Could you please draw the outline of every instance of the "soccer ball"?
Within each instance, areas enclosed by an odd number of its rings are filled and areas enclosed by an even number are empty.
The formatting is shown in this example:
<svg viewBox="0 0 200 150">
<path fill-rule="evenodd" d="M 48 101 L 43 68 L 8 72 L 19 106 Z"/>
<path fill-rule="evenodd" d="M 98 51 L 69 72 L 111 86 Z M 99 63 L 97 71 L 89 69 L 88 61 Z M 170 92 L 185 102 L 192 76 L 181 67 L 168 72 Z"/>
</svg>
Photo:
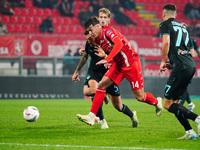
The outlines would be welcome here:
<svg viewBox="0 0 200 150">
<path fill-rule="evenodd" d="M 30 106 L 26 108 L 23 112 L 23 116 L 26 121 L 31 122 L 32 122 L 36 121 L 39 117 L 39 111 L 36 107 L 32 106 Z"/>
</svg>

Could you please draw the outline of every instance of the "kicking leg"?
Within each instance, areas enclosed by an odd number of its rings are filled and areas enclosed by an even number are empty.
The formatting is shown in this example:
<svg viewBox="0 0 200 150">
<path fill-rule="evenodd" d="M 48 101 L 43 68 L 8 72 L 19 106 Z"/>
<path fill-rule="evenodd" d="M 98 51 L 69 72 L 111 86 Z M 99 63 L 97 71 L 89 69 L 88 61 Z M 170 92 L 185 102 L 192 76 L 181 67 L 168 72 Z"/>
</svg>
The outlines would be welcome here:
<svg viewBox="0 0 200 150">
<path fill-rule="evenodd" d="M 162 103 L 162 98 L 158 97 L 157 99 L 150 93 L 144 92 L 144 89 L 143 88 L 136 90 L 132 90 L 135 97 L 138 101 L 144 102 L 148 104 L 156 106 L 156 113 L 159 117 L 160 116 L 163 110 Z"/>
</svg>

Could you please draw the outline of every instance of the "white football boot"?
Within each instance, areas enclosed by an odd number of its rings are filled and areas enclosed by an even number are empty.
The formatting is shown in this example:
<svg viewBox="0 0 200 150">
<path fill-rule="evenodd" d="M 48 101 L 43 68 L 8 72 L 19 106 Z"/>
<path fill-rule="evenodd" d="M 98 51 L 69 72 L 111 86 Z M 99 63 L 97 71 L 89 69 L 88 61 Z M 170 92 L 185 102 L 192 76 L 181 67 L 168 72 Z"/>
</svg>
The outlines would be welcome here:
<svg viewBox="0 0 200 150">
<path fill-rule="evenodd" d="M 135 110 L 131 111 L 133 112 L 133 117 L 131 119 L 132 123 L 132 127 L 137 127 L 139 122 L 138 123 L 137 114 Z"/>
<path fill-rule="evenodd" d="M 102 120 L 101 121 L 101 129 L 108 129 L 109 128 L 107 123 L 105 119 L 104 119 Z"/>
<path fill-rule="evenodd" d="M 156 115 L 159 116 L 162 114 L 163 109 L 162 102 L 162 98 L 161 97 L 157 97 L 158 103 L 156 106 Z"/>
<path fill-rule="evenodd" d="M 85 115 L 77 114 L 78 119 L 83 122 L 84 122 L 89 125 L 91 126 L 94 125 L 94 120 L 96 116 L 94 113 L 91 112 L 87 115 Z"/>
</svg>

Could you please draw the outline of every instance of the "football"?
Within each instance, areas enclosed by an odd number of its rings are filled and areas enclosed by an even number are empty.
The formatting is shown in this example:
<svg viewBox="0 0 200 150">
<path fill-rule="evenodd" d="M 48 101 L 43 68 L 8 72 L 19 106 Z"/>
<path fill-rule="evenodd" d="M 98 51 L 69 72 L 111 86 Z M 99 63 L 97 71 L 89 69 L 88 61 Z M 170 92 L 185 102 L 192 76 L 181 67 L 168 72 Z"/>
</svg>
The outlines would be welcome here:
<svg viewBox="0 0 200 150">
<path fill-rule="evenodd" d="M 23 112 L 23 116 L 25 120 L 29 122 L 33 122 L 36 121 L 39 117 L 39 110 L 34 106 L 28 106 Z"/>
</svg>

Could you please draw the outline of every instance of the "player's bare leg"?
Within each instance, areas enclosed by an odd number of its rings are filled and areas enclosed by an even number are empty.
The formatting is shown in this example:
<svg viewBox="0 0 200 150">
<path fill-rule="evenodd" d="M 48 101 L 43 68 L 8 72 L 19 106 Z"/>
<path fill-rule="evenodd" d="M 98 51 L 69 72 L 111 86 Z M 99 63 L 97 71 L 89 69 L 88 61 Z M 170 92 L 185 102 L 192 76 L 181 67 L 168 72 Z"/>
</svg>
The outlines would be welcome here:
<svg viewBox="0 0 200 150">
<path fill-rule="evenodd" d="M 144 102 L 148 104 L 153 105 L 156 107 L 156 115 L 159 116 L 161 115 L 163 110 L 162 103 L 162 98 L 158 97 L 157 99 L 150 93 L 144 92 L 144 89 L 142 88 L 137 90 L 132 90 L 135 97 L 138 101 Z"/>
</svg>

